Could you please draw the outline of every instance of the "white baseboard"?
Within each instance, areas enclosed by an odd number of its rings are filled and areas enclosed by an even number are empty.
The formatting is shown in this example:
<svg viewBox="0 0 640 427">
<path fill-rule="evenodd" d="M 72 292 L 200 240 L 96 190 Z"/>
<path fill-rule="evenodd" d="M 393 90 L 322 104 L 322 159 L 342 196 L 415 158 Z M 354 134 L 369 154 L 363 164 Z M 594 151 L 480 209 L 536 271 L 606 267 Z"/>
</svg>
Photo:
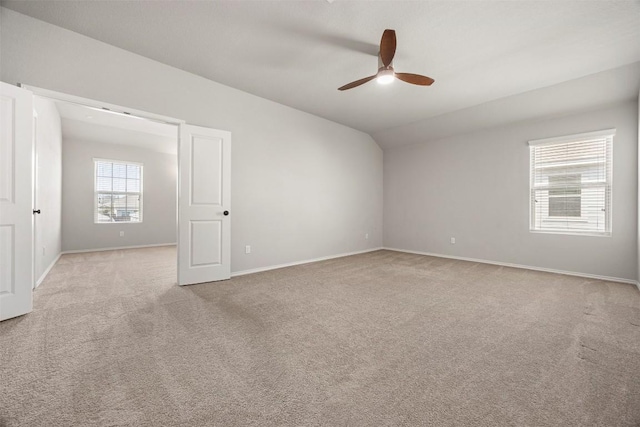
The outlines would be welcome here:
<svg viewBox="0 0 640 427">
<path fill-rule="evenodd" d="M 289 267 L 321 261 L 344 257 L 366 253 L 376 251 L 383 249 L 382 247 L 377 247 L 359 251 L 351 252 L 305 260 L 282 264 L 269 266 L 246 270 L 239 271 L 231 273 L 231 277 L 239 276 L 267 271 Z"/>
<path fill-rule="evenodd" d="M 128 246 L 115 247 L 103 248 L 89 249 L 79 250 L 72 250 L 64 251 L 60 254 L 70 254 L 83 253 L 96 252 L 118 250 L 131 249 L 148 248 L 155 247 L 172 246 L 176 246 L 176 243 L 163 243 L 159 244 L 142 245 Z"/>
<path fill-rule="evenodd" d="M 34 289 L 38 287 L 44 280 L 48 274 L 63 254 L 61 251 L 57 256 L 42 274 L 35 284 Z"/>
<path fill-rule="evenodd" d="M 507 263 L 488 260 L 464 257 L 416 251 L 388 247 L 384 247 L 383 249 L 393 251 L 429 256 L 467 261 L 488 264 L 496 265 L 515 268 L 533 270 L 566 275 L 582 277 L 606 281 L 618 282 L 622 283 L 635 284 L 640 291 L 640 286 L 637 281 L 630 279 L 596 275 L 585 273 L 553 269 L 517 264 Z"/>
</svg>

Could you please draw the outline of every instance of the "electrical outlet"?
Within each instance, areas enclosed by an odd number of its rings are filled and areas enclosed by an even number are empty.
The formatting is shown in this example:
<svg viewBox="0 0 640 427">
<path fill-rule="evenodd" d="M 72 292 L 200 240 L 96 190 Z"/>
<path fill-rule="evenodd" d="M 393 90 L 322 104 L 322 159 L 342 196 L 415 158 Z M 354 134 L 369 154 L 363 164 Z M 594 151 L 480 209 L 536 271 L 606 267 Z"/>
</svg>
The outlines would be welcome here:
<svg viewBox="0 0 640 427">
<path fill-rule="evenodd" d="M 42 255 L 44 256 L 46 253 L 46 247 L 43 246 L 42 249 Z"/>
<path fill-rule="evenodd" d="M 366 233 L 365 235 L 365 239 L 369 239 L 369 233 Z"/>
<path fill-rule="evenodd" d="M 451 244 L 455 244 L 456 242 L 456 241 L 455 237 L 451 237 L 450 242 Z"/>
<path fill-rule="evenodd" d="M 120 231 L 119 235 L 120 237 L 124 237 L 124 231 Z"/>
<path fill-rule="evenodd" d="M 251 247 L 250 245 L 246 245 L 245 248 L 245 254 L 250 254 L 251 252 Z"/>
</svg>

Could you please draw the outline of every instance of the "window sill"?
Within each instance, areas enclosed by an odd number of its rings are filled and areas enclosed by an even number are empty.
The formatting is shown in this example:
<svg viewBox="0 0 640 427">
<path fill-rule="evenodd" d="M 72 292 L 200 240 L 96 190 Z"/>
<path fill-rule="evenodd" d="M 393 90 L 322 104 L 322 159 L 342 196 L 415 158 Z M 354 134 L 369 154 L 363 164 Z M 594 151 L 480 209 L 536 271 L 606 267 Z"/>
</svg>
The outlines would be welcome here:
<svg viewBox="0 0 640 427">
<path fill-rule="evenodd" d="M 586 223 L 588 222 L 588 218 L 584 217 L 555 217 L 553 218 L 548 218 L 542 219 L 542 222 L 555 223 L 563 222 L 574 223 Z"/>
<path fill-rule="evenodd" d="M 602 237 L 611 237 L 612 233 L 610 232 L 587 232 L 564 230 L 550 230 L 530 229 L 529 232 L 536 234 L 549 234 L 566 235 L 579 236 Z"/>
<path fill-rule="evenodd" d="M 94 224 L 99 225 L 112 225 L 131 224 L 141 224 L 144 222 L 142 221 L 124 221 L 104 222 L 95 222 L 94 220 Z"/>
</svg>

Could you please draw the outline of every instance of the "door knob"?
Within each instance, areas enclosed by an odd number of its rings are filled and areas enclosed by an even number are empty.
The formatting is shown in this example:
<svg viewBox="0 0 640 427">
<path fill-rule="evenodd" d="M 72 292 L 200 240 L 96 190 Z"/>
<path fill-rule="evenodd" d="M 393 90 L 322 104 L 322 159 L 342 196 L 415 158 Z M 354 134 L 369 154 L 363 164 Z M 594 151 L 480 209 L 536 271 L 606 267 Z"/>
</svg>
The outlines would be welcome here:
<svg viewBox="0 0 640 427">
<path fill-rule="evenodd" d="M 225 210 L 223 213 L 224 216 L 228 216 L 229 215 L 229 211 Z"/>
<path fill-rule="evenodd" d="M 40 209 L 36 210 L 34 208 L 33 213 L 33 214 L 37 214 L 35 213 L 39 214 L 41 213 Z"/>
</svg>

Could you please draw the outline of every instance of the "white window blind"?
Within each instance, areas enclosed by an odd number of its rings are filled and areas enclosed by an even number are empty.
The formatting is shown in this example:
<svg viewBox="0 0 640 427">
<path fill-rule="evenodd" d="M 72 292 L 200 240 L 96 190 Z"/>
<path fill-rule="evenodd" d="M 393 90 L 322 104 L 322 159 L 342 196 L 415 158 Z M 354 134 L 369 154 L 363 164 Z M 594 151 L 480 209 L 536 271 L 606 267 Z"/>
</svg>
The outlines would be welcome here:
<svg viewBox="0 0 640 427">
<path fill-rule="evenodd" d="M 142 222 L 143 165 L 138 163 L 98 159 L 94 159 L 95 169 L 94 223 L 105 223 Z"/>
<path fill-rule="evenodd" d="M 572 234 L 611 235 L 612 153 L 612 145 L 615 129 L 601 131 L 541 140 L 530 141 L 530 174 L 531 219 L 530 230 L 536 231 Z"/>
</svg>

